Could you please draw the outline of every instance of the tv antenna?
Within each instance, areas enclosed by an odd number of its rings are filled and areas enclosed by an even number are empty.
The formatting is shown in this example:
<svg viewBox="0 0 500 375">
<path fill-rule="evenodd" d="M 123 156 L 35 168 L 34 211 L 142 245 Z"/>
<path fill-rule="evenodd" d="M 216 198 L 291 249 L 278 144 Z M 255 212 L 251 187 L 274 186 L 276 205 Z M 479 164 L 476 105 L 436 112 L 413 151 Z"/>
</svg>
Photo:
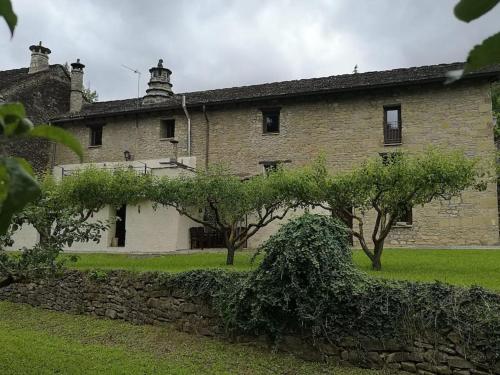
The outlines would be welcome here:
<svg viewBox="0 0 500 375">
<path fill-rule="evenodd" d="M 123 64 L 121 66 L 133 72 L 133 73 L 137 74 L 137 106 L 139 105 L 140 93 L 140 81 L 141 73 L 138 69 L 134 69 Z"/>
</svg>

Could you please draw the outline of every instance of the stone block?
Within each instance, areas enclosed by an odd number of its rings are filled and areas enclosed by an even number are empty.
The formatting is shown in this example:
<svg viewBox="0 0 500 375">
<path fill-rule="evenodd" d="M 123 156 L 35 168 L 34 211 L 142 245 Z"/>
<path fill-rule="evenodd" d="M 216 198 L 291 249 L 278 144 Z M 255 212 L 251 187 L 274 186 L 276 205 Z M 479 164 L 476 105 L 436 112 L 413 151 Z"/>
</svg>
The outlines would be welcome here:
<svg viewBox="0 0 500 375">
<path fill-rule="evenodd" d="M 417 369 L 419 369 L 435 373 L 437 372 L 436 367 L 434 364 L 426 362 L 421 362 L 423 363 L 417 363 L 416 365 Z"/>
<path fill-rule="evenodd" d="M 105 314 L 105 316 L 111 319 L 116 319 L 117 317 L 117 312 L 115 310 L 111 309 L 106 309 Z"/>
<path fill-rule="evenodd" d="M 420 375 L 435 375 L 435 373 L 420 369 L 416 371 L 418 372 L 417 373 Z"/>
<path fill-rule="evenodd" d="M 452 358 L 448 358 L 448 365 L 453 368 L 464 369 L 470 369 L 474 368 L 474 365 L 470 362 L 465 359 L 458 357 L 450 357 Z M 460 374 L 458 375 L 462 375 L 464 374 Z"/>
<path fill-rule="evenodd" d="M 415 363 L 411 362 L 401 362 L 401 369 L 408 372 L 415 373 L 417 370 Z"/>
</svg>

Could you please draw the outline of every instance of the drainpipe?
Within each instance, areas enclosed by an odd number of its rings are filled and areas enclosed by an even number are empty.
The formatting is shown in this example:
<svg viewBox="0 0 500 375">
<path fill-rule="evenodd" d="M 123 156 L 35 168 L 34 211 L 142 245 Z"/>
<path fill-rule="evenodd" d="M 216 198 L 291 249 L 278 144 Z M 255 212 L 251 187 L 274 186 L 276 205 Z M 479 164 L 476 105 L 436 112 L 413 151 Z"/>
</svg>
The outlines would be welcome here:
<svg viewBox="0 0 500 375">
<path fill-rule="evenodd" d="M 188 156 L 191 156 L 191 119 L 187 109 L 186 103 L 186 99 L 185 95 L 182 95 L 182 107 L 184 111 L 187 121 L 187 150 Z"/>
<path fill-rule="evenodd" d="M 202 108 L 206 123 L 206 145 L 205 154 L 206 152 L 205 159 L 205 167 L 208 171 L 209 159 L 209 143 L 210 127 L 209 121 L 206 110 L 206 106 L 204 105 L 203 104 Z"/>
</svg>

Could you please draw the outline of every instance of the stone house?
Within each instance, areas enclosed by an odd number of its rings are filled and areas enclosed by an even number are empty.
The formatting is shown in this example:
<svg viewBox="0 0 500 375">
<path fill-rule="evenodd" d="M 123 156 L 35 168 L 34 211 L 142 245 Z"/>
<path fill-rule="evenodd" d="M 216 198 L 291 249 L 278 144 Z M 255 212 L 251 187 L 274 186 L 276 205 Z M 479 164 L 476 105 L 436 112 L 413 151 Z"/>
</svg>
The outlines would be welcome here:
<svg viewBox="0 0 500 375">
<path fill-rule="evenodd" d="M 150 69 L 151 76 L 145 97 L 85 104 L 82 98 L 83 65 L 78 61 L 72 65 L 69 111 L 55 116 L 51 122 L 72 132 L 86 149 L 84 163 L 135 163 L 154 173 L 160 173 L 152 165 L 166 165 L 182 158 L 188 160 L 189 167 L 206 168 L 209 164 L 224 163 L 236 174 L 255 175 L 282 162 L 291 167 L 303 166 L 321 154 L 326 156 L 329 168 L 333 171 L 346 170 L 369 158 L 396 151 L 417 152 L 431 145 L 462 150 L 467 154 L 491 163 L 490 172 L 494 173 L 495 150 L 491 101 L 491 83 L 499 78 L 500 69 L 492 68 L 470 73 L 457 83 L 445 84 L 448 71 L 463 69 L 463 62 L 383 71 L 351 74 L 178 94 L 172 91 L 171 72 L 161 61 Z M 499 236 L 497 186 L 491 183 L 484 192 L 467 191 L 452 201 L 438 201 L 423 207 L 414 207 L 391 233 L 388 244 L 396 246 L 456 246 L 497 244 Z M 189 244 L 189 222 L 180 223 L 176 217 L 175 224 L 178 238 L 172 248 L 164 245 L 161 235 L 172 224 L 165 220 L 155 229 L 158 235 L 157 242 L 141 248 L 124 246 L 126 251 L 165 251 L 179 249 Z M 55 175 L 63 176 L 79 162 L 74 155 L 62 146 L 57 145 L 51 155 Z M 278 224 L 262 229 L 249 243 L 249 247 L 254 247 L 276 230 Z M 98 246 L 98 251 L 110 248 L 113 238 Z M 127 215 L 138 210 L 134 207 L 126 207 Z M 135 228 L 127 222 L 127 234 Z M 147 218 L 145 222 L 153 224 L 153 218 Z M 144 237 L 139 231 L 133 236 Z"/>
<path fill-rule="evenodd" d="M 70 75 L 63 65 L 49 65 L 49 58 L 50 50 L 40 44 L 30 46 L 31 56 L 30 68 L 24 68 L 0 71 L 0 102 L 23 102 L 28 116 L 35 124 L 48 123 L 50 119 L 68 112 L 70 100 Z M 28 159 L 38 172 L 43 172 L 48 167 L 50 151 L 48 142 L 38 139 L 31 139 L 27 141 L 17 141 L 7 146 L 7 152 Z"/>
</svg>

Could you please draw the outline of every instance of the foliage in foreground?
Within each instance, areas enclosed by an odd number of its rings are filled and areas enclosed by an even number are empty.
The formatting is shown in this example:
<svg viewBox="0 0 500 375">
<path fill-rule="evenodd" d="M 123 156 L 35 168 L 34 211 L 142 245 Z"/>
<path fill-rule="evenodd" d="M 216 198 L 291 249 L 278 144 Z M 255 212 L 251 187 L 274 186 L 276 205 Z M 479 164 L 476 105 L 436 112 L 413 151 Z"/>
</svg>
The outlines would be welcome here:
<svg viewBox="0 0 500 375">
<path fill-rule="evenodd" d="M 432 284 L 408 282 L 392 282 L 370 277 L 355 268 L 345 238 L 345 229 L 339 222 L 327 217 L 307 214 L 284 225 L 262 248 L 265 253 L 264 259 L 258 268 L 230 289 L 222 288 L 216 296 L 217 305 L 229 329 L 250 333 L 267 334 L 277 341 L 283 335 L 294 333 L 304 334 L 334 342 L 345 336 L 370 337 L 396 339 L 403 342 L 420 335 L 447 332 L 452 329 L 458 334 L 471 357 L 483 363 L 495 363 L 500 357 L 500 295 L 490 292 L 478 287 L 460 288 L 437 282 Z M 491 353 L 492 357 L 484 358 L 481 353 Z"/>
<path fill-rule="evenodd" d="M 0 155 L 0 235 L 4 235 L 9 227 L 12 216 L 23 209 L 28 203 L 33 201 L 39 196 L 41 192 L 39 184 L 35 177 L 30 164 L 24 158 L 13 157 L 5 155 Z M 0 144 L 23 137 L 34 137 L 43 138 L 63 144 L 73 150 L 81 159 L 83 155 L 82 148 L 76 139 L 71 134 L 60 128 L 47 125 L 39 125 L 35 128 L 30 120 L 25 117 L 26 115 L 23 105 L 19 103 L 0 104 Z"/>
<path fill-rule="evenodd" d="M 127 170 L 117 170 L 112 173 L 94 168 L 89 168 L 64 178 L 57 183 L 51 176 L 46 176 L 41 185 L 41 193 L 34 202 L 30 203 L 20 212 L 14 215 L 12 224 L 8 233 L 1 238 L 0 255 L 0 287 L 32 277 L 50 276 L 62 270 L 65 258 L 58 257 L 64 248 L 71 245 L 75 242 L 99 242 L 103 231 L 109 229 L 110 221 L 91 220 L 94 214 L 107 205 L 118 207 L 128 202 L 136 202 L 144 199 L 144 191 L 149 177 Z M 30 224 L 38 233 L 39 241 L 31 248 L 23 248 L 19 254 L 8 254 L 3 247 L 13 245 L 12 237 L 18 230 Z"/>
</svg>

